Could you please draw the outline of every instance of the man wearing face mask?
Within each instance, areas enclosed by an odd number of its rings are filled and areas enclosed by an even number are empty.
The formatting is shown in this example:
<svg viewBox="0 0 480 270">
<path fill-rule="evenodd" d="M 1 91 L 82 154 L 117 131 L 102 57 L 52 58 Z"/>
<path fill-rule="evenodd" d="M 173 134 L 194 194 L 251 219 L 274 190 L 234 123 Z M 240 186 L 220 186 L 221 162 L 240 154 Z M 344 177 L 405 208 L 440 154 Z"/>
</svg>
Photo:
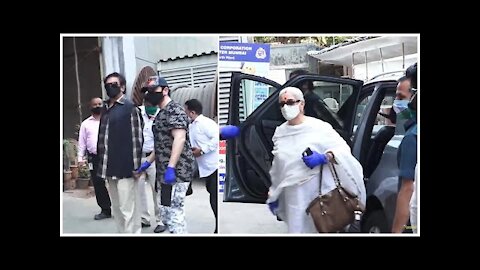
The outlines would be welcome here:
<svg viewBox="0 0 480 270">
<path fill-rule="evenodd" d="M 107 188 L 106 188 L 104 179 L 97 177 L 97 167 L 98 163 L 97 150 L 97 143 L 101 112 L 103 103 L 101 98 L 97 97 L 91 99 L 90 104 L 92 115 L 84 120 L 81 124 L 79 132 L 78 151 L 78 160 L 80 166 L 87 166 L 85 159 L 85 153 L 87 153 L 88 166 L 91 174 L 91 178 L 94 188 L 95 196 L 98 204 L 101 209 L 100 213 L 94 216 L 95 221 L 111 217 L 111 203 Z"/>
<path fill-rule="evenodd" d="M 145 168 L 141 173 L 139 177 L 139 190 L 142 212 L 142 227 L 150 227 L 150 214 L 148 210 L 147 196 L 145 189 L 145 180 L 147 180 L 148 185 L 151 189 L 153 197 L 154 212 L 156 219 L 157 226 L 154 230 L 155 233 L 162 233 L 166 228 L 163 224 L 161 219 L 159 203 L 160 203 L 159 198 L 160 194 L 157 193 L 156 186 L 156 174 L 155 163 L 152 157 L 152 163 L 147 158 L 153 153 L 154 147 L 154 137 L 152 127 L 155 117 L 159 110 L 157 106 L 153 106 L 149 100 L 145 98 L 143 106 L 139 106 L 144 122 L 143 134 L 144 140 L 142 151 L 142 165 L 143 163 Z"/>
<path fill-rule="evenodd" d="M 417 93 L 414 93 L 410 101 L 406 100 L 394 102 L 394 108 L 399 118 L 407 119 L 404 125 L 406 132 L 399 147 L 397 155 L 397 161 L 399 168 L 399 191 L 397 197 L 397 203 L 392 228 L 392 233 L 402 233 L 406 227 L 409 219 L 410 203 L 414 190 L 415 168 L 417 161 L 417 125 L 416 112 L 417 108 L 416 97 Z M 411 82 L 411 86 L 416 89 L 417 87 L 416 82 L 417 80 L 416 63 L 407 69 L 406 76 Z"/>
<path fill-rule="evenodd" d="M 139 167 L 141 163 L 143 139 L 143 121 L 139 109 L 129 100 L 125 97 L 126 85 L 125 77 L 120 74 L 115 72 L 108 75 L 104 80 L 105 89 L 109 98 L 103 112 L 101 117 L 97 147 L 99 160 L 97 176 L 106 179 L 109 183 L 109 192 L 111 196 L 113 214 L 117 229 L 119 233 L 141 233 L 141 222 L 138 189 L 138 182 L 133 173 L 134 169 Z"/>
<path fill-rule="evenodd" d="M 312 219 L 305 211 L 312 200 L 318 196 L 320 187 L 323 194 L 333 189 L 335 185 L 332 174 L 327 166 L 320 166 L 333 162 L 344 187 L 354 194 L 359 196 L 363 204 L 365 204 L 366 196 L 362 167 L 351 153 L 350 148 L 342 137 L 334 130 L 330 124 L 319 119 L 304 115 L 305 107 L 305 102 L 302 91 L 295 87 L 287 87 L 279 92 L 279 102 L 282 115 L 287 121 L 277 127 L 272 139 L 274 145 L 272 153 L 274 157 L 270 171 L 271 185 L 269 189 L 267 203 L 271 212 L 279 218 L 287 223 L 289 233 L 317 233 Z M 311 154 L 307 156 L 302 155 L 307 148 L 311 149 Z M 319 182 L 320 168 L 322 168 L 322 187 Z"/>
<path fill-rule="evenodd" d="M 168 228 L 171 233 L 180 234 L 187 233 L 187 227 L 184 210 L 184 202 L 189 183 L 193 179 L 194 157 L 189 139 L 189 122 L 188 117 L 183 108 L 180 104 L 173 102 L 169 96 L 169 88 L 165 79 L 157 76 L 150 77 L 146 87 L 148 92 L 145 97 L 153 105 L 158 105 L 160 109 L 155 118 L 152 129 L 154 136 L 154 155 L 156 167 L 156 180 L 160 182 L 161 202 L 161 215 L 164 223 Z"/>
<path fill-rule="evenodd" d="M 412 95 L 412 91 L 410 79 L 403 75 L 398 81 L 395 100 L 394 99 L 394 104 L 390 110 L 388 114 L 382 113 L 378 113 L 390 120 L 394 124 L 396 124 L 397 112 L 402 111 L 407 107 Z M 398 117 L 403 119 L 403 116 Z"/>
</svg>

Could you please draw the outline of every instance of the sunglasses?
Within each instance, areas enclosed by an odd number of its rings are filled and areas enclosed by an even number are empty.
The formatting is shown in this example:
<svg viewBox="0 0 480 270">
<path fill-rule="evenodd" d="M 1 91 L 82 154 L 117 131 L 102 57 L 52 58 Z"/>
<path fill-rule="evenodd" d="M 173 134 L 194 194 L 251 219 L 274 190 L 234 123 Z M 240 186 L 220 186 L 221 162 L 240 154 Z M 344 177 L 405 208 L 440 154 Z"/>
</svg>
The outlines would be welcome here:
<svg viewBox="0 0 480 270">
<path fill-rule="evenodd" d="M 116 82 L 112 83 L 106 83 L 105 86 L 115 86 L 119 87 L 120 85 Z"/>
<path fill-rule="evenodd" d="M 282 106 L 287 105 L 291 106 L 301 101 L 302 100 L 298 100 L 288 99 L 287 101 L 283 101 L 279 102 L 280 107 L 284 107 Z"/>
</svg>

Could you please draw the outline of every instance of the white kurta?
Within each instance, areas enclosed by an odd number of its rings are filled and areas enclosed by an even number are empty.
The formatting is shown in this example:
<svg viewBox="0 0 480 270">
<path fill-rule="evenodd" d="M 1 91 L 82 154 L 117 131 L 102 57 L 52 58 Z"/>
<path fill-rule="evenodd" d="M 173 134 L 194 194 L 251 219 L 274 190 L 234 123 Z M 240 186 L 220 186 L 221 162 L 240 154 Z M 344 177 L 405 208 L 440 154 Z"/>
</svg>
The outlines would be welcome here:
<svg viewBox="0 0 480 270">
<path fill-rule="evenodd" d="M 361 165 L 352 155 L 349 147 L 343 138 L 332 128 L 330 124 L 315 118 L 307 117 L 302 124 L 292 126 L 285 122 L 277 128 L 272 139 L 274 144 L 273 152 L 274 158 L 270 172 L 272 183 L 269 192 L 268 202 L 279 200 L 278 216 L 287 223 L 289 233 L 316 233 L 311 217 L 305 211 L 309 204 L 318 194 L 320 166 L 311 169 L 306 166 L 302 159 L 302 154 L 307 147 L 314 151 L 322 153 L 330 151 L 334 154 L 337 162 L 335 166 L 342 185 L 353 194 L 360 195 L 361 201 L 365 204 L 366 196 L 365 187 L 363 181 L 363 171 Z M 322 185 L 322 194 L 327 193 L 336 187 L 328 166 L 324 166 Z"/>
</svg>

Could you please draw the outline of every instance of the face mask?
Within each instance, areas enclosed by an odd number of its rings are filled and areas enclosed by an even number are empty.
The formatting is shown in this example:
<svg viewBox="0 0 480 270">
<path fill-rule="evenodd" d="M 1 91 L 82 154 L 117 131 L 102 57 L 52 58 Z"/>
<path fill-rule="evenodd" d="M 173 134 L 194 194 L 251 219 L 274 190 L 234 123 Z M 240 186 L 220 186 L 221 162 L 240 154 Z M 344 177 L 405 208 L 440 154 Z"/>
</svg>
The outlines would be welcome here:
<svg viewBox="0 0 480 270">
<path fill-rule="evenodd" d="M 409 101 L 407 100 L 394 100 L 393 106 L 394 112 L 398 114 L 407 109 Z"/>
<path fill-rule="evenodd" d="M 298 116 L 299 112 L 300 114 L 300 109 L 299 105 L 284 105 L 281 109 L 282 114 L 284 118 L 288 121 L 293 119 Z"/>
<path fill-rule="evenodd" d="M 416 117 L 416 113 L 415 111 L 410 109 L 411 108 L 407 108 L 399 113 L 397 117 L 400 117 L 398 118 L 408 120 L 412 119 L 415 119 Z"/>
<path fill-rule="evenodd" d="M 156 111 L 157 111 L 157 107 L 153 106 L 145 106 L 145 110 L 147 114 L 147 115 L 151 116 L 155 115 Z"/>
<path fill-rule="evenodd" d="M 109 83 L 105 85 L 105 89 L 107 94 L 110 98 L 113 98 L 117 96 L 120 92 L 120 87 L 116 84 L 111 84 Z"/>
<path fill-rule="evenodd" d="M 91 108 L 91 112 L 94 114 L 100 114 L 101 110 L 101 107 L 93 107 L 95 108 Z"/>
<path fill-rule="evenodd" d="M 155 105 L 159 105 L 163 99 L 163 93 L 159 92 L 148 92 L 145 96 L 145 100 L 149 102 L 150 104 Z"/>
</svg>

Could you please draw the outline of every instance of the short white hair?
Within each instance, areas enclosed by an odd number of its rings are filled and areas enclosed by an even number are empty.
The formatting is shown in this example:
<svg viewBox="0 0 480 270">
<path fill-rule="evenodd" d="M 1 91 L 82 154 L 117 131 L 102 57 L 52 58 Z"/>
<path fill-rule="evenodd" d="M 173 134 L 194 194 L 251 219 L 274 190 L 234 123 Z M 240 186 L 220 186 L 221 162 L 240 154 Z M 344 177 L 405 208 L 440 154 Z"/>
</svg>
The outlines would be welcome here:
<svg viewBox="0 0 480 270">
<path fill-rule="evenodd" d="M 299 88 L 295 87 L 287 87 L 283 89 L 282 89 L 279 94 L 279 100 L 282 96 L 282 95 L 286 93 L 287 92 L 292 93 L 292 94 L 296 100 L 299 100 L 304 101 L 304 97 L 303 93 Z"/>
</svg>

